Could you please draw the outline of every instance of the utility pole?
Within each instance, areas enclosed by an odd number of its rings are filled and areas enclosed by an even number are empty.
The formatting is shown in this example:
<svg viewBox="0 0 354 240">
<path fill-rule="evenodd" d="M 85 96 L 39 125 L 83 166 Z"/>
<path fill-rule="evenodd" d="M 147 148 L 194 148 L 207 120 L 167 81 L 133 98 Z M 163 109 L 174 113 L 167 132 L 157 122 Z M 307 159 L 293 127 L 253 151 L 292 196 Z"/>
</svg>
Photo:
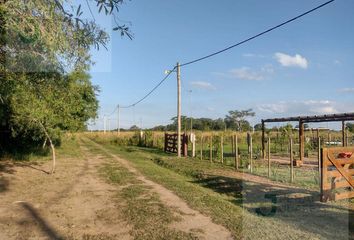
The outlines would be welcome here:
<svg viewBox="0 0 354 240">
<path fill-rule="evenodd" d="M 117 118 L 118 116 L 117 121 L 117 132 L 119 136 L 120 134 L 120 106 L 118 103 L 117 109 L 118 107 L 117 112 Z"/>
<path fill-rule="evenodd" d="M 181 156 L 181 88 L 180 69 L 180 65 L 181 64 L 177 63 L 177 154 L 179 159 Z"/>
</svg>

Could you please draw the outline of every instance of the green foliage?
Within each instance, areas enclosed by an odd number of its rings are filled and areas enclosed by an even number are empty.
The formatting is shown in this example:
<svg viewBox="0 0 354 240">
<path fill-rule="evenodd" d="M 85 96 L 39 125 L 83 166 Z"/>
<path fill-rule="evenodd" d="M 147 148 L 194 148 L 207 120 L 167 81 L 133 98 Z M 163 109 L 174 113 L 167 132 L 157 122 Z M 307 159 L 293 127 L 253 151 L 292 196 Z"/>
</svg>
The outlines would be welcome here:
<svg viewBox="0 0 354 240">
<path fill-rule="evenodd" d="M 346 123 L 346 126 L 350 132 L 354 133 L 354 124 L 352 123 Z"/>
<path fill-rule="evenodd" d="M 248 117 L 254 117 L 255 115 L 255 111 L 254 113 L 252 109 L 249 109 L 245 110 L 240 110 L 242 111 L 237 110 L 233 111 L 229 111 L 229 113 L 230 114 L 226 115 L 225 121 L 229 128 L 236 129 L 239 131 L 247 131 L 251 129 L 251 127 L 249 123 L 246 119 Z"/>
<path fill-rule="evenodd" d="M 0 51 L 0 113 L 1 151 L 11 150 L 16 146 L 31 149 L 32 146 L 40 146 L 48 135 L 57 146 L 60 142 L 61 131 L 75 131 L 85 129 L 85 122 L 91 118 L 95 118 L 98 107 L 96 96 L 98 89 L 90 83 L 90 77 L 87 72 L 91 63 L 89 53 L 90 46 L 105 46 L 109 39 L 107 34 L 93 21 L 81 19 L 82 12 L 80 4 L 77 8 L 68 1 L 32 0 L 34 1 L 7 1 L 0 5 Z M 118 11 L 118 5 L 124 1 L 97 1 L 98 7 L 105 4 L 104 8 L 113 7 Z M 105 14 L 112 14 L 114 10 L 111 10 Z"/>
</svg>

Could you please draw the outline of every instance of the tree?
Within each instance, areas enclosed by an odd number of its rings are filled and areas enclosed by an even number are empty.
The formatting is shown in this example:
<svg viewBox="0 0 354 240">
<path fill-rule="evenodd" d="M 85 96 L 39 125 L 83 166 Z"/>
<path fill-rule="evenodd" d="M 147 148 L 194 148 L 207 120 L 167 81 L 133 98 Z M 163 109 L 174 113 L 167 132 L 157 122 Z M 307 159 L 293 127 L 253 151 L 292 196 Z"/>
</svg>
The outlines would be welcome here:
<svg viewBox="0 0 354 240">
<path fill-rule="evenodd" d="M 85 128 L 86 121 L 91 118 L 95 118 L 98 106 L 96 96 L 98 89 L 90 83 L 90 77 L 87 73 L 91 64 L 89 50 L 91 46 L 98 48 L 106 45 L 109 40 L 108 36 L 93 20 L 82 18 L 81 6 L 75 6 L 68 0 L 33 0 L 31 1 L 6 1 L 0 4 L 0 115 L 1 119 L 0 130 L 5 133 L 5 138 L 1 137 L 1 145 L 10 149 L 19 143 L 26 148 L 32 145 L 36 146 L 48 140 L 53 153 L 53 164 L 52 173 L 55 169 L 55 145 L 60 143 L 60 132 L 65 131 L 75 131 Z M 98 11 L 107 15 L 112 14 L 117 21 L 116 14 L 124 0 L 92 0 L 97 3 Z M 122 34 L 132 38 L 129 28 L 116 22 L 114 29 Z"/>
<path fill-rule="evenodd" d="M 250 125 L 248 121 L 246 119 L 247 117 L 251 117 L 255 116 L 255 111 L 254 113 L 252 109 L 246 109 L 248 110 L 244 110 L 238 111 L 240 110 L 231 111 L 227 112 L 229 113 L 225 118 L 225 122 L 230 123 L 228 124 L 233 124 L 235 125 L 237 130 L 240 131 L 244 130 L 248 130 L 250 129 Z"/>
<path fill-rule="evenodd" d="M 279 128 L 279 129 L 281 132 L 283 137 L 292 137 L 293 133 L 293 126 L 289 123 L 286 124 L 286 125 Z"/>
<path fill-rule="evenodd" d="M 42 74 L 45 81 L 29 86 L 27 83 L 28 74 L 24 74 L 21 78 L 16 79 L 18 83 L 16 86 L 16 90 L 10 99 L 11 112 L 9 122 L 12 129 L 13 136 L 20 136 L 23 138 L 29 138 L 35 141 L 41 140 L 48 141 L 52 150 L 53 160 L 52 174 L 55 170 L 55 152 L 54 143 L 60 141 L 60 134 L 62 130 L 67 130 L 76 131 L 84 128 L 86 120 L 96 117 L 98 106 L 95 94 L 95 88 L 91 86 L 88 75 L 81 72 L 74 72 L 67 76 L 61 76 L 55 73 Z"/>
<path fill-rule="evenodd" d="M 350 132 L 354 133 L 354 124 L 352 123 L 346 123 L 346 126 Z"/>
<path fill-rule="evenodd" d="M 254 130 L 257 131 L 262 131 L 262 124 L 260 123 L 254 125 Z"/>
<path fill-rule="evenodd" d="M 133 125 L 128 129 L 131 131 L 137 131 L 141 129 L 137 126 L 137 125 Z"/>
</svg>

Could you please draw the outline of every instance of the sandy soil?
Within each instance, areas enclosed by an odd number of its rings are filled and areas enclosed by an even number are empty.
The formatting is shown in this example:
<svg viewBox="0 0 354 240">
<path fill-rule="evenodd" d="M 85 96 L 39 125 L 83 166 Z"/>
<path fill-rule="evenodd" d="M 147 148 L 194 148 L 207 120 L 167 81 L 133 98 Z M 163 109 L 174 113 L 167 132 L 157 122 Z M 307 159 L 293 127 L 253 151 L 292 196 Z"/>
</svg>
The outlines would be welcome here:
<svg viewBox="0 0 354 240">
<path fill-rule="evenodd" d="M 131 239 L 130 232 L 131 226 L 121 218 L 121 206 L 114 201 L 113 196 L 119 189 L 115 186 L 109 184 L 99 177 L 97 170 L 107 160 L 102 156 L 90 153 L 85 147 L 81 145 L 82 157 L 73 159 L 68 158 L 64 159 L 59 158 L 56 172 L 53 176 L 44 172 L 50 169 L 50 162 L 36 165 L 10 162 L 0 162 L 0 239 L 124 239 Z M 103 151 L 115 158 L 120 164 L 136 174 L 138 179 L 158 193 L 162 202 L 167 206 L 173 209 L 177 215 L 181 216 L 181 221 L 173 223 L 170 227 L 187 232 L 193 230 L 203 230 L 195 232 L 202 239 L 231 239 L 231 233 L 223 227 L 213 223 L 210 218 L 192 209 L 182 200 L 172 192 L 160 185 L 148 179 L 136 170 L 129 162 L 110 153 L 102 147 Z"/>
<path fill-rule="evenodd" d="M 117 217 L 120 210 L 110 198 L 116 189 L 102 180 L 97 176 L 97 168 L 105 159 L 99 156 L 92 157 L 85 154 L 80 159 L 60 159 L 55 175 L 49 175 L 44 173 L 43 169 L 50 169 L 50 163 L 36 166 L 24 164 L 14 164 L 10 162 L 2 162 L 1 180 L 6 182 L 6 186 L 0 194 L 0 239 L 77 239 L 99 237 L 108 238 L 117 236 L 121 239 L 130 239 L 129 232 L 129 225 Z"/>
</svg>

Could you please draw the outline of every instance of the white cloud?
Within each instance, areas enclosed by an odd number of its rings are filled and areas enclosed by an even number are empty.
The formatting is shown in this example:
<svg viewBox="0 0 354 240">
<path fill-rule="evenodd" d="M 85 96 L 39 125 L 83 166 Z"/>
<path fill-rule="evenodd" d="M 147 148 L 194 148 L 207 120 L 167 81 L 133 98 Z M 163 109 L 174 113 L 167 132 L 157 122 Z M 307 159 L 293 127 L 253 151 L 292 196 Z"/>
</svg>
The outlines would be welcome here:
<svg viewBox="0 0 354 240">
<path fill-rule="evenodd" d="M 210 90 L 214 90 L 216 89 L 211 83 L 202 81 L 192 81 L 194 82 L 190 82 L 190 85 L 196 88 Z"/>
<path fill-rule="evenodd" d="M 257 107 L 260 111 L 271 113 L 285 113 L 287 110 L 287 106 L 285 104 L 279 103 L 277 104 L 262 104 Z"/>
<path fill-rule="evenodd" d="M 279 63 L 283 66 L 288 67 L 293 67 L 291 66 L 298 67 L 305 69 L 308 67 L 308 63 L 307 59 L 298 54 L 291 56 L 283 53 L 277 52 L 276 54 L 275 52 L 275 57 Z"/>
<path fill-rule="evenodd" d="M 338 113 L 338 104 L 335 102 L 327 100 L 308 100 L 304 101 L 282 101 L 275 103 L 261 104 L 257 106 L 258 110 L 269 113 L 274 114 L 281 114 L 298 115 L 321 114 L 331 114 Z"/>
<path fill-rule="evenodd" d="M 247 67 L 243 67 L 241 68 L 233 69 L 228 72 L 235 78 L 243 80 L 262 80 L 263 78 L 263 76 L 254 71 Z"/>
<path fill-rule="evenodd" d="M 341 88 L 343 89 L 339 89 L 338 92 L 345 93 L 354 93 L 354 88 Z"/>
</svg>

